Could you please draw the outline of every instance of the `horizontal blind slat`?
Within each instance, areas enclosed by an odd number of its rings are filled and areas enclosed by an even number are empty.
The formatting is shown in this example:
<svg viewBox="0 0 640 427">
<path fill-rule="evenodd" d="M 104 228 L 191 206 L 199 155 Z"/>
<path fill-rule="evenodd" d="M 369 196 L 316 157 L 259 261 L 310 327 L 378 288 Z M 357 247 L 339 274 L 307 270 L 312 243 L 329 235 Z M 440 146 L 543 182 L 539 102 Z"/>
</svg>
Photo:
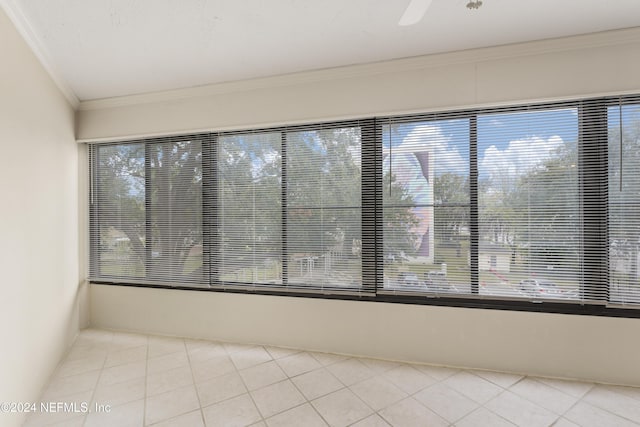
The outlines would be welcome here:
<svg viewBox="0 0 640 427">
<path fill-rule="evenodd" d="M 217 133 L 177 135 L 125 142 L 93 144 L 90 150 L 91 196 L 90 222 L 91 250 L 90 279 L 106 281 L 249 289 L 278 289 L 319 293 L 384 294 L 515 300 L 550 300 L 580 304 L 606 304 L 640 307 L 640 198 L 640 95 L 462 110 Z M 470 219 L 478 212 L 476 232 Z M 471 271 L 472 260 L 477 260 L 478 271 Z M 472 164 L 479 174 L 471 176 Z"/>
</svg>

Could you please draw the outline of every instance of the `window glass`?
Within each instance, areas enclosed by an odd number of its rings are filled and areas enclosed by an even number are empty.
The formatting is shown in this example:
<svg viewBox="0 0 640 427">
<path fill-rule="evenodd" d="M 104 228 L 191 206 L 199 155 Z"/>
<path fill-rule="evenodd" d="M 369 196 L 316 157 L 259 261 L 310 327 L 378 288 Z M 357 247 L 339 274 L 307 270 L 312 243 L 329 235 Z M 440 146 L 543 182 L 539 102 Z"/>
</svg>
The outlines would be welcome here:
<svg viewBox="0 0 640 427">
<path fill-rule="evenodd" d="M 608 108 L 609 147 L 608 151 L 609 175 L 609 258 L 610 298 L 613 303 L 640 303 L 640 141 L 640 105 L 633 104 Z"/>
<path fill-rule="evenodd" d="M 282 208 L 281 185 L 281 134 L 278 132 L 222 136 L 218 137 L 218 165 L 219 207 L 217 212 L 219 227 L 219 253 L 212 256 L 213 263 L 217 263 L 219 281 L 261 284 L 282 284 Z"/>
<path fill-rule="evenodd" d="M 356 288 L 362 285 L 361 262 L 361 168 L 361 133 L 359 127 L 339 128 L 290 132 L 286 134 L 287 160 L 287 222 L 288 284 L 294 286 L 345 288 Z"/>
<path fill-rule="evenodd" d="M 145 144 L 99 145 L 94 152 L 96 171 L 93 183 L 93 201 L 92 232 L 93 242 L 91 262 L 92 275 L 100 277 L 145 278 L 146 242 L 145 205 Z"/>
<path fill-rule="evenodd" d="M 469 119 L 456 119 L 437 121 L 422 121 L 388 124 L 383 126 L 383 228 L 384 250 L 384 289 L 388 291 L 451 293 L 468 292 L 470 287 L 469 216 Z"/>
<path fill-rule="evenodd" d="M 480 294 L 511 296 L 525 298 L 577 298 L 580 279 L 581 222 L 578 153 L 577 149 L 578 129 L 577 108 L 487 114 L 478 116 L 478 140 L 479 286 Z"/>
<path fill-rule="evenodd" d="M 182 282 L 202 282 L 203 278 L 202 211 L 202 142 L 198 140 L 179 140 L 166 142 L 147 144 L 148 172 L 148 209 L 150 232 L 148 248 L 147 277 L 155 281 Z"/>
<path fill-rule="evenodd" d="M 380 301 L 418 301 L 434 297 L 457 298 L 465 304 L 505 307 L 561 307 L 557 302 L 572 303 L 570 310 L 596 313 L 586 305 L 622 304 L 640 308 L 640 135 L 640 106 L 637 96 L 564 102 L 280 127 L 274 129 L 176 136 L 135 141 L 91 145 L 90 280 L 105 282 L 179 286 L 199 286 L 299 293 L 356 294 Z"/>
</svg>

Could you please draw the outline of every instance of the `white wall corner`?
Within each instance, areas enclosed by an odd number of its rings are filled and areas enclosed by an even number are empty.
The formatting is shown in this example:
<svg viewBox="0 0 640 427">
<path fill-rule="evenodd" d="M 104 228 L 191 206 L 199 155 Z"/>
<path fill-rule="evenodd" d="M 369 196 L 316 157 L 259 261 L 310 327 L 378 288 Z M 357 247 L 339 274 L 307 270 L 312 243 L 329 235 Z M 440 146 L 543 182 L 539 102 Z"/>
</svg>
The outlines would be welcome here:
<svg viewBox="0 0 640 427">
<path fill-rule="evenodd" d="M 60 75 L 49 55 L 24 14 L 19 1 L 15 0 L 0 0 L 0 6 L 5 12 L 27 44 L 62 93 L 74 109 L 78 108 L 80 101 L 67 82 Z"/>
</svg>

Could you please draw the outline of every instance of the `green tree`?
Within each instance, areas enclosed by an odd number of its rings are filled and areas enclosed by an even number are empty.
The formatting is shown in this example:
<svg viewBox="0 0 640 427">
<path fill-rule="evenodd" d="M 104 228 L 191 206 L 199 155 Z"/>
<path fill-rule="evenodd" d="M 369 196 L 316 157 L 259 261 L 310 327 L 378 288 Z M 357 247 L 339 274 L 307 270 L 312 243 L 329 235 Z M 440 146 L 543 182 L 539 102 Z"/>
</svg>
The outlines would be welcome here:
<svg viewBox="0 0 640 427">
<path fill-rule="evenodd" d="M 287 235 L 288 247 L 292 253 L 320 254 L 330 250 L 340 250 L 350 253 L 353 240 L 361 240 L 361 165 L 360 160 L 361 138 L 359 128 L 344 128 L 316 131 L 291 132 L 287 134 L 287 180 L 288 226 Z"/>
<path fill-rule="evenodd" d="M 201 141 L 181 140 L 171 142 L 112 145 L 97 147 L 98 171 L 98 205 L 102 243 L 103 274 L 152 278 L 156 280 L 202 280 L 203 253 L 202 249 L 203 213 L 217 220 L 214 231 L 220 255 L 212 259 L 223 269 L 219 272 L 228 279 L 233 272 L 280 259 L 282 248 L 282 191 L 285 184 L 287 199 L 287 248 L 289 254 L 304 253 L 320 257 L 330 251 L 341 253 L 344 259 L 353 257 L 351 243 L 361 241 L 361 139 L 359 127 L 291 132 L 286 135 L 287 158 L 286 181 L 283 185 L 281 148 L 282 136 L 280 132 L 223 136 L 215 144 L 217 193 L 215 199 L 203 200 L 203 147 Z M 407 192 L 388 174 L 384 177 L 385 189 L 394 189 L 385 199 L 398 207 L 384 210 L 385 252 L 391 255 L 412 254 L 418 237 L 410 231 L 418 222 L 410 207 L 413 202 Z M 123 255 L 116 260 L 107 256 L 115 240 L 124 241 L 120 246 Z M 355 263 L 334 267 L 354 270 Z"/>
<path fill-rule="evenodd" d="M 434 196 L 435 210 L 434 215 L 441 239 L 446 240 L 452 240 L 459 236 L 461 228 L 468 227 L 469 221 L 469 176 L 447 172 L 440 175 L 436 175 L 434 179 Z"/>
<path fill-rule="evenodd" d="M 537 167 L 532 169 L 518 179 L 518 184 L 514 197 L 519 212 L 515 234 L 519 243 L 527 243 L 526 251 L 529 264 L 577 271 L 580 242 L 579 183 L 577 149 L 575 142 L 567 142 L 557 149 Z"/>
<path fill-rule="evenodd" d="M 202 266 L 202 250 L 192 256 L 193 247 L 202 248 L 202 142 L 187 140 L 147 145 L 148 171 L 148 190 L 152 191 L 148 196 L 148 206 L 151 223 L 151 240 L 147 235 L 148 249 L 151 253 L 147 268 L 149 277 L 159 280 L 169 280 L 173 281 L 185 279 L 185 275 L 193 273 Z"/>
<path fill-rule="evenodd" d="M 94 148 L 95 157 L 98 165 L 93 196 L 93 207 L 97 211 L 99 240 L 99 263 L 92 266 L 101 275 L 109 275 L 139 277 L 145 275 L 145 203 L 144 144 L 130 144 L 128 145 L 114 145 L 98 146 Z"/>
<path fill-rule="evenodd" d="M 248 267 L 253 268 L 264 266 L 266 261 L 279 259 L 281 255 L 282 206 L 281 201 L 281 156 L 280 151 L 281 137 L 279 133 L 224 136 L 218 139 L 218 207 L 211 207 L 217 210 L 219 244 L 221 265 L 221 276 L 227 280 L 235 280 L 233 273 Z M 277 277 L 278 273 L 274 271 L 272 279 Z"/>
<path fill-rule="evenodd" d="M 577 146 L 574 142 L 566 142 L 554 150 L 538 164 L 516 174 L 507 172 L 488 176 L 479 182 L 480 206 L 479 212 L 480 236 L 481 240 L 511 247 L 511 262 L 515 263 L 518 252 L 524 261 L 527 269 L 539 269 L 551 267 L 576 269 L 579 244 L 579 199 Z"/>
<path fill-rule="evenodd" d="M 526 202 L 526 194 L 520 186 L 520 177 L 506 171 L 499 173 L 492 173 L 478 182 L 479 196 L 479 216 L 480 236 L 481 240 L 509 246 L 514 250 L 522 236 L 521 233 L 526 232 L 526 226 L 523 226 L 523 220 L 526 224 L 528 206 Z"/>
<path fill-rule="evenodd" d="M 385 205 L 383 212 L 383 238 L 384 256 L 386 262 L 394 261 L 396 262 L 406 260 L 408 256 L 413 256 L 416 252 L 418 248 L 418 242 L 421 236 L 411 230 L 419 225 L 419 220 L 412 210 L 414 203 L 413 197 L 396 178 L 394 174 L 387 172 L 383 178 L 383 198 Z"/>
<path fill-rule="evenodd" d="M 101 242 L 101 274 L 152 278 L 158 280 L 168 280 L 185 279 L 202 265 L 201 253 L 193 259 L 192 252 L 194 247 L 202 244 L 202 147 L 200 141 L 182 141 L 173 143 L 147 144 L 131 144 L 100 146 L 95 149 L 99 166 L 97 180 L 97 207 L 99 214 Z M 116 260 L 108 258 L 116 245 L 120 254 Z M 191 255 L 191 263 L 187 262 Z"/>
<path fill-rule="evenodd" d="M 640 167 L 640 106 L 636 105 L 622 106 L 623 119 L 622 126 L 618 123 L 613 123 L 609 128 L 608 163 L 609 232 L 611 277 L 616 287 L 622 285 L 621 291 L 626 293 L 631 292 L 628 288 L 623 288 L 629 286 L 637 288 L 639 284 L 638 277 L 639 273 L 637 260 L 640 247 L 640 230 L 637 217 L 640 206 L 640 175 L 637 171 Z M 609 110 L 616 120 L 620 117 L 620 107 L 616 107 Z"/>
</svg>

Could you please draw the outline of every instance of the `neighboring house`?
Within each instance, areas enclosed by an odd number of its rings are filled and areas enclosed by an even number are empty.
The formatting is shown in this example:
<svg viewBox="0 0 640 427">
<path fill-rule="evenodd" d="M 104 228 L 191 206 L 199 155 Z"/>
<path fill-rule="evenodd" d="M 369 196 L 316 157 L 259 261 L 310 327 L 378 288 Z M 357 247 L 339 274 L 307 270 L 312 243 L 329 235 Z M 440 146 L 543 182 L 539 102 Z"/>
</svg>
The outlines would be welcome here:
<svg viewBox="0 0 640 427">
<path fill-rule="evenodd" d="M 627 241 L 627 240 L 616 239 L 612 241 L 610 248 L 610 261 L 614 275 L 624 275 L 628 277 L 640 278 L 640 246 L 636 243 Z"/>
<path fill-rule="evenodd" d="M 507 246 L 499 244 L 495 244 L 488 242 L 480 242 L 479 259 L 478 257 L 479 265 L 479 269 L 482 271 L 494 271 L 502 273 L 506 273 L 510 272 L 511 262 L 511 249 Z"/>
</svg>

